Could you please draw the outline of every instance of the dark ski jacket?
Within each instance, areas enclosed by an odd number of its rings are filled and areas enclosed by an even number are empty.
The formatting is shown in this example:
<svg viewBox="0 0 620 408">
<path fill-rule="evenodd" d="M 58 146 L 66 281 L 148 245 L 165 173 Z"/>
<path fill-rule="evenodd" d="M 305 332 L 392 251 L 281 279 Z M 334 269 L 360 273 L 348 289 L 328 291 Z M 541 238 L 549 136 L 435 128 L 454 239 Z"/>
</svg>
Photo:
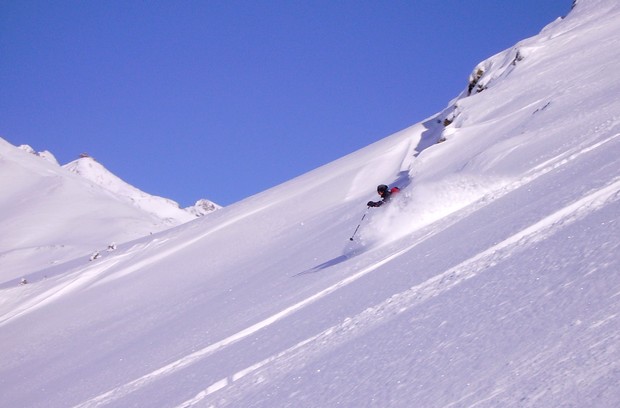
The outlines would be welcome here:
<svg viewBox="0 0 620 408">
<path fill-rule="evenodd" d="M 382 199 L 379 201 L 374 202 L 370 200 L 367 204 L 368 207 L 378 207 L 390 201 L 392 195 L 397 193 L 401 190 L 397 187 L 391 187 L 393 188 L 387 190 L 382 194 L 381 195 Z"/>
</svg>

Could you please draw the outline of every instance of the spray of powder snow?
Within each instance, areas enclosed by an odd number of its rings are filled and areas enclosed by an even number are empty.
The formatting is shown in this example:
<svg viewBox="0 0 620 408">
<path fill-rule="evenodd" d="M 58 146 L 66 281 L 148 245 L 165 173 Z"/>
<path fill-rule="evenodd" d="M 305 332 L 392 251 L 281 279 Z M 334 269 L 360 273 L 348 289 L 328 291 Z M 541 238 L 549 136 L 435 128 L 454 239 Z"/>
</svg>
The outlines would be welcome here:
<svg viewBox="0 0 620 408">
<path fill-rule="evenodd" d="M 431 224 L 475 202 L 497 190 L 506 184 L 506 180 L 486 178 L 468 175 L 454 175 L 435 182 L 414 183 L 395 196 L 389 204 L 376 208 L 370 208 L 366 224 L 360 229 L 359 238 L 359 245 L 367 248 L 395 240 Z"/>
</svg>

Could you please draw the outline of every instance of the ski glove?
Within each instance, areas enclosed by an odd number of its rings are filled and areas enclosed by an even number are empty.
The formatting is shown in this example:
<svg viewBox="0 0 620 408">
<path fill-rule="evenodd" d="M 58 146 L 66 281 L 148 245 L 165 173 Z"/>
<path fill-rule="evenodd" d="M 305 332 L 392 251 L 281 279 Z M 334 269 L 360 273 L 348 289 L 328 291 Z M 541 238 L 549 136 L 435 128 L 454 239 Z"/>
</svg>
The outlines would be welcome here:
<svg viewBox="0 0 620 408">
<path fill-rule="evenodd" d="M 367 204 L 368 207 L 379 207 L 383 202 L 380 201 L 378 202 L 369 201 Z"/>
</svg>

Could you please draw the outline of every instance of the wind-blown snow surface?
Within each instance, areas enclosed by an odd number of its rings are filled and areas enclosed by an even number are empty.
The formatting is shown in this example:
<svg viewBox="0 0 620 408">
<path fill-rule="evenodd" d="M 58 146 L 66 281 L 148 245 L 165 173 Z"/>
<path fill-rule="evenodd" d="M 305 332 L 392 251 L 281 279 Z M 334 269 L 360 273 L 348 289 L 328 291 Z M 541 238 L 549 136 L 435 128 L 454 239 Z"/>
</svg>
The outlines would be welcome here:
<svg viewBox="0 0 620 408">
<path fill-rule="evenodd" d="M 616 407 L 620 401 L 620 247 L 620 73 L 616 67 L 620 57 L 620 8 L 615 1 L 580 1 L 570 15 L 549 25 L 542 33 L 484 62 L 483 92 L 457 98 L 445 112 L 314 171 L 193 222 L 124 245 L 92 262 L 82 259 L 44 271 L 47 277 L 19 287 L 2 285 L 1 297 L 10 301 L 0 306 L 0 405 L 27 407 L 501 407 Z M 388 207 L 370 208 L 353 243 L 349 240 L 377 183 L 399 184 L 403 190 Z M 449 115 L 454 121 L 444 130 L 439 122 Z"/>
</svg>

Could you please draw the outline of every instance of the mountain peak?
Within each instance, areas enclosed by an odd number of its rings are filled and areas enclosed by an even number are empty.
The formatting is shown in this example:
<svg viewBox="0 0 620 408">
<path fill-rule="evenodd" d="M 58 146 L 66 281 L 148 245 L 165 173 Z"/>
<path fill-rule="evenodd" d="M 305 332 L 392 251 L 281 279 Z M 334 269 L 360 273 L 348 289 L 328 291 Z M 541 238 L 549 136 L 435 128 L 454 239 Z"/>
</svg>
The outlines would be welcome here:
<svg viewBox="0 0 620 408">
<path fill-rule="evenodd" d="M 208 214 L 222 208 L 222 207 L 216 204 L 209 200 L 205 199 L 199 199 L 194 206 L 187 207 L 184 209 L 197 217 L 200 217 Z"/>
<path fill-rule="evenodd" d="M 120 198 L 145 211 L 153 214 L 172 223 L 177 224 L 186 222 L 214 211 L 220 207 L 213 203 L 207 200 L 200 200 L 197 204 L 201 203 L 200 208 L 195 206 L 185 209 L 181 209 L 178 203 L 170 199 L 165 198 L 148 194 L 127 183 L 109 171 L 93 157 L 86 154 L 81 154 L 79 158 L 63 166 L 68 171 L 78 175 L 94 183 L 111 192 Z M 202 201 L 210 203 L 210 205 L 201 202 Z"/>
</svg>

